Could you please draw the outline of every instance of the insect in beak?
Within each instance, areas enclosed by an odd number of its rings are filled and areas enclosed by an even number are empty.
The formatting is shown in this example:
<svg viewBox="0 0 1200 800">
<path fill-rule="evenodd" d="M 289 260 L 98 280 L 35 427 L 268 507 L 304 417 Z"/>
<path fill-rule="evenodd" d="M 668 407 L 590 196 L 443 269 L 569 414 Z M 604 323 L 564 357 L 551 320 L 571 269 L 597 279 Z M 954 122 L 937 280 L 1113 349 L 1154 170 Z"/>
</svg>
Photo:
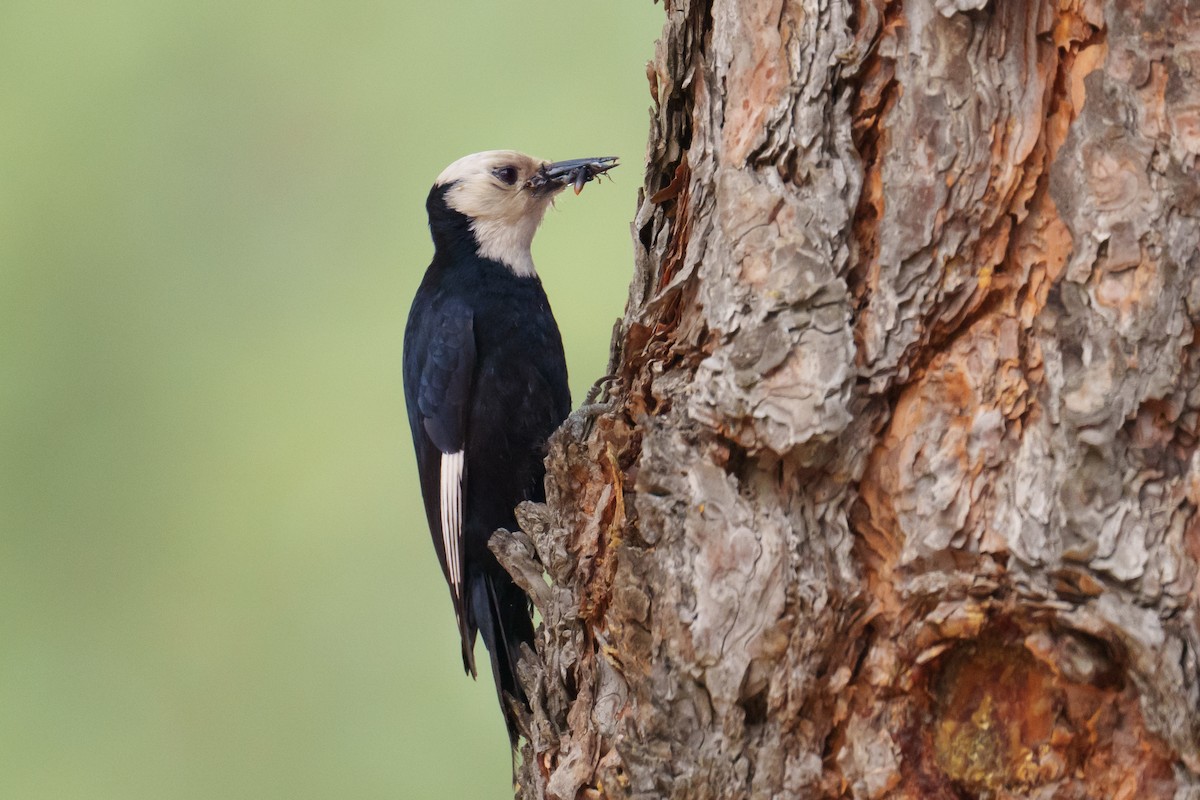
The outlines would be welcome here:
<svg viewBox="0 0 1200 800">
<path fill-rule="evenodd" d="M 572 186 L 576 194 L 580 193 L 586 183 L 607 172 L 618 165 L 618 157 L 595 157 L 591 158 L 576 159 L 544 164 L 526 183 L 527 187 L 535 191 L 553 191 Z"/>
</svg>

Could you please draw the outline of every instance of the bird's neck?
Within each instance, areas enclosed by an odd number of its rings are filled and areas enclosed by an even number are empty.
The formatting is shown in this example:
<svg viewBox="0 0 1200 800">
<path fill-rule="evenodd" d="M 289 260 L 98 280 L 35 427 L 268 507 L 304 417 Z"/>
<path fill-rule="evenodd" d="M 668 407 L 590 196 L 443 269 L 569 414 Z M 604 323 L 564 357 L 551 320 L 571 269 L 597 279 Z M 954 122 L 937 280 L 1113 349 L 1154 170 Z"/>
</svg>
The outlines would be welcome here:
<svg viewBox="0 0 1200 800">
<path fill-rule="evenodd" d="M 473 291 L 491 291 L 501 286 L 508 287 L 527 284 L 540 285 L 540 277 L 534 272 L 520 274 L 508 264 L 481 254 L 474 240 L 468 233 L 465 237 L 434 237 L 435 252 L 424 282 L 433 285 L 456 287 Z"/>
<path fill-rule="evenodd" d="M 531 252 L 531 243 L 544 213 L 523 217 L 515 222 L 496 220 L 474 220 L 447 205 L 445 197 L 446 187 L 434 187 L 427 201 L 430 228 L 436 251 L 462 258 L 476 257 L 497 262 L 519 278 L 537 278 Z"/>
<path fill-rule="evenodd" d="M 480 256 L 501 263 L 518 277 L 537 277 L 531 253 L 531 242 L 541 219 L 522 219 L 518 224 L 512 224 L 487 220 L 476 220 L 471 223 L 471 230 Z"/>
</svg>

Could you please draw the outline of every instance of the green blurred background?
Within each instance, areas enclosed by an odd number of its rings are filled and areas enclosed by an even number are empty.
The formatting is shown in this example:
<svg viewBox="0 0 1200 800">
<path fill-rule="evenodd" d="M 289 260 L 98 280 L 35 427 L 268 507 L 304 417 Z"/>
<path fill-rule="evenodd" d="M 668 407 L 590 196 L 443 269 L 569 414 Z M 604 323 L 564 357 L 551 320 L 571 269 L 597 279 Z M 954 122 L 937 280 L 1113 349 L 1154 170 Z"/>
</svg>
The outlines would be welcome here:
<svg viewBox="0 0 1200 800">
<path fill-rule="evenodd" d="M 474 3 L 109 0 L 103 3 L 9 0 L 0 5 L 0 799 L 204 798 L 510 798 L 507 743 L 490 680 L 464 678 L 449 601 L 419 507 L 400 379 L 401 339 L 409 301 L 431 253 L 422 204 L 442 166 L 467 152 L 508 146 L 550 158 L 616 154 L 625 162 L 612 181 L 561 199 L 535 244 L 535 257 L 562 325 L 576 403 L 604 368 L 612 320 L 622 312 L 633 258 L 629 232 L 647 132 L 645 64 L 661 26 L 662 9 L 647 0 Z"/>
</svg>

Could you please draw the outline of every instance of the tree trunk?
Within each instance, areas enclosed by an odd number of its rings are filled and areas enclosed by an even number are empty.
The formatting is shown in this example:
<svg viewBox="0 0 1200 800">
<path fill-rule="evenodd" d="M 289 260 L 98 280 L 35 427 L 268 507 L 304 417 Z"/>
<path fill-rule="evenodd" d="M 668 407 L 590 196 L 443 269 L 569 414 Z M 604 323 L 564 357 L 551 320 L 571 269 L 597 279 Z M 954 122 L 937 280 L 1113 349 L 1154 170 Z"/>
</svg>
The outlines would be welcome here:
<svg viewBox="0 0 1200 800">
<path fill-rule="evenodd" d="M 644 191 L 634 225 L 638 261 L 626 315 L 615 332 L 608 405 L 575 415 L 551 441 L 546 505 L 522 507 L 522 532 L 496 544 L 542 613 L 537 652 L 521 666 L 534 703 L 519 773 L 521 798 L 1200 798 L 1200 454 L 1200 174 L 1200 8 L 1194 0 L 673 0 L 649 76 L 654 103 Z"/>
</svg>

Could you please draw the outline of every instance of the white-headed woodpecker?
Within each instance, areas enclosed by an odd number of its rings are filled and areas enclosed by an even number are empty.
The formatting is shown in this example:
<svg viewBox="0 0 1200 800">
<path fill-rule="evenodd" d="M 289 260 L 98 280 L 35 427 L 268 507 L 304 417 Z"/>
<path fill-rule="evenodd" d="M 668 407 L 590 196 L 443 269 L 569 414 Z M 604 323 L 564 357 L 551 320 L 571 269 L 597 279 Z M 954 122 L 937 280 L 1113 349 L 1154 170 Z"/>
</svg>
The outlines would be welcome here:
<svg viewBox="0 0 1200 800">
<path fill-rule="evenodd" d="M 490 551 L 487 542 L 496 528 L 515 528 L 514 508 L 523 500 L 543 501 L 545 442 L 571 411 L 567 372 L 560 334 L 531 257 L 531 240 L 555 194 L 570 185 L 578 193 L 586 182 L 617 165 L 614 157 L 548 162 L 513 151 L 489 151 L 462 157 L 440 173 L 425 203 L 435 250 L 413 302 L 405 331 L 403 363 L 404 389 L 428 524 L 450 592 L 461 638 L 464 668 L 475 676 L 474 643 L 478 631 L 490 653 L 493 673 L 509 732 L 515 742 L 516 728 L 505 694 L 522 704 L 526 700 L 514 673 L 522 642 L 533 642 L 530 602 Z"/>
</svg>

